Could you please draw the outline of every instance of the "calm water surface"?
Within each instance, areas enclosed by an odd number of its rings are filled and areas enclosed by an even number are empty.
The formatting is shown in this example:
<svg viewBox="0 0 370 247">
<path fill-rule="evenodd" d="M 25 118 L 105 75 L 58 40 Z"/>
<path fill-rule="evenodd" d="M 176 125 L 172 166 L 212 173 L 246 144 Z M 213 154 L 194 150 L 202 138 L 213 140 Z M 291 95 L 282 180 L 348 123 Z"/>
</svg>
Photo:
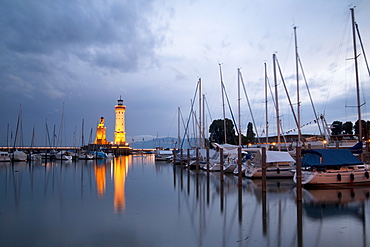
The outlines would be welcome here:
<svg viewBox="0 0 370 247">
<path fill-rule="evenodd" d="M 285 246 L 370 246 L 370 229 L 369 188 L 334 190 L 303 190 L 303 203 L 296 203 L 294 182 L 287 180 L 268 180 L 268 193 L 262 194 L 260 181 L 243 179 L 242 186 L 238 186 L 238 178 L 232 175 L 226 175 L 221 183 L 220 173 L 196 173 L 165 162 L 155 162 L 153 154 L 146 156 L 123 156 L 108 160 L 67 162 L 61 161 L 24 163 L 20 162 L 14 164 L 0 163 L 0 246 Z"/>
</svg>

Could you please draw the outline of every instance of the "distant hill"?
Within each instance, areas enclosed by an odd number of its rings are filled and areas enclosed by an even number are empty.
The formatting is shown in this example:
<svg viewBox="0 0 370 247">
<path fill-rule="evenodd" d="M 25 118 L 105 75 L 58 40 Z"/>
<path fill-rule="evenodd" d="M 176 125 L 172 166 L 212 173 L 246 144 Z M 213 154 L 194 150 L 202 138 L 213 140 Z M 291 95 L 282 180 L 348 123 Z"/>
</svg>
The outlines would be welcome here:
<svg viewBox="0 0 370 247">
<path fill-rule="evenodd" d="M 170 137 L 167 137 L 163 138 L 155 138 L 150 140 L 146 140 L 144 139 L 140 141 L 136 141 L 132 142 L 129 143 L 131 148 L 136 149 L 155 149 L 156 147 L 160 147 L 164 149 L 168 149 L 177 148 L 178 144 L 177 145 L 178 139 L 176 138 Z M 196 140 L 197 142 L 196 138 L 189 138 L 191 139 L 186 139 L 182 144 L 182 149 L 185 149 L 189 148 L 189 141 L 191 145 L 191 146 L 195 146 Z M 200 144 L 196 145 L 199 146 L 199 145 Z"/>
</svg>

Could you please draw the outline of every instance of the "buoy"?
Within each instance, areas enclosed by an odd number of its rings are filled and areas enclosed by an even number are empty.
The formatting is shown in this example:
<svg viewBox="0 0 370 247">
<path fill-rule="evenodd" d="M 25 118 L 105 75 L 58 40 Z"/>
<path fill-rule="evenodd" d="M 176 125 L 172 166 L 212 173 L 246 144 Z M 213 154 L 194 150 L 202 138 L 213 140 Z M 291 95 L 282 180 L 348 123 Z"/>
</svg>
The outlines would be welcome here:
<svg viewBox="0 0 370 247">
<path fill-rule="evenodd" d="M 367 170 L 365 173 L 365 176 L 368 180 L 369 178 L 369 172 Z"/>
<path fill-rule="evenodd" d="M 351 181 L 354 181 L 354 174 L 352 173 L 351 172 L 350 177 Z"/>
<path fill-rule="evenodd" d="M 341 174 L 338 173 L 337 176 L 337 180 L 340 181 L 341 181 Z"/>
</svg>

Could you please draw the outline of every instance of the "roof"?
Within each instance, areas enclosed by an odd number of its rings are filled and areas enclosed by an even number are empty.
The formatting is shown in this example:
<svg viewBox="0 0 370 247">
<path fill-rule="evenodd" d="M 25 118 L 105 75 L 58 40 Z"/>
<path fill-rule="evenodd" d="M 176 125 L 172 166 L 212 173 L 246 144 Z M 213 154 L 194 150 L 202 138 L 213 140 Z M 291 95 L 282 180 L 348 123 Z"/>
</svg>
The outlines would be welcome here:
<svg viewBox="0 0 370 247">
<path fill-rule="evenodd" d="M 315 149 L 311 150 L 307 150 L 303 152 L 304 156 L 302 159 L 302 166 L 342 166 L 359 165 L 364 164 L 360 160 L 353 155 L 348 149 Z"/>
</svg>

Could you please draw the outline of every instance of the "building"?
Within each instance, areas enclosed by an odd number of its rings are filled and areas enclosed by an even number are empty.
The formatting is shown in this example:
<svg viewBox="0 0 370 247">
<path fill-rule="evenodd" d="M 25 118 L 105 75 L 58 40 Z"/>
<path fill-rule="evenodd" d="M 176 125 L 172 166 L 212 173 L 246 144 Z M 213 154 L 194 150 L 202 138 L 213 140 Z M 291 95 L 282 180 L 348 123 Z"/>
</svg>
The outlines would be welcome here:
<svg viewBox="0 0 370 247">
<path fill-rule="evenodd" d="M 115 112 L 116 116 L 115 121 L 114 143 L 116 145 L 120 145 L 118 146 L 125 145 L 126 145 L 126 141 L 125 122 L 125 116 L 126 106 L 123 105 L 123 101 L 120 95 L 120 100 L 119 98 L 118 103 L 115 107 Z"/>
</svg>

